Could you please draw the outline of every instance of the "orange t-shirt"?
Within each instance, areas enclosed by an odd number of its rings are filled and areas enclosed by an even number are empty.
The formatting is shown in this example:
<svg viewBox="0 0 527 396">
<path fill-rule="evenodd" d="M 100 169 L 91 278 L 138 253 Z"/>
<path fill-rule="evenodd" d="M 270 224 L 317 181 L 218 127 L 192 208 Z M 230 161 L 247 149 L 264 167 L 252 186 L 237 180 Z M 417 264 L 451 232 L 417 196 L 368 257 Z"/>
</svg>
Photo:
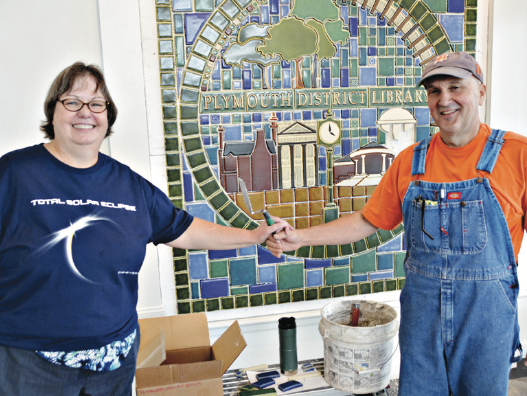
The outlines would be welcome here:
<svg viewBox="0 0 527 396">
<path fill-rule="evenodd" d="M 440 183 L 447 183 L 471 179 L 481 176 L 488 178 L 492 189 L 506 217 L 516 256 L 518 256 L 523 236 L 524 228 L 527 229 L 527 222 L 525 216 L 527 208 L 527 137 L 522 136 L 508 131 L 504 137 L 505 142 L 502 147 L 496 164 L 492 173 L 477 171 L 476 167 L 484 148 L 487 139 L 491 132 L 491 128 L 487 125 L 482 123 L 478 135 L 468 144 L 459 148 L 451 148 L 444 143 L 438 134 L 432 137 L 426 158 L 424 175 L 411 176 L 414 145 L 402 151 L 396 158 L 363 209 L 363 215 L 374 225 L 382 229 L 391 230 L 403 221 L 402 204 L 410 182 L 418 178 L 424 181 Z"/>
</svg>

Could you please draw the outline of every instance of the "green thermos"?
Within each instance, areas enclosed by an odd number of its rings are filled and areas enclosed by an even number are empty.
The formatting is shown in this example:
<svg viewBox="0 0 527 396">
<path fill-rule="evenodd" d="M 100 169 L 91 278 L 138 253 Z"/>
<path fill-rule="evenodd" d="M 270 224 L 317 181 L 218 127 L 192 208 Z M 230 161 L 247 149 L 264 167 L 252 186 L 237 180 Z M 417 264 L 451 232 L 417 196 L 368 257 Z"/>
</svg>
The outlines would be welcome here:
<svg viewBox="0 0 527 396">
<path fill-rule="evenodd" d="M 278 327 L 279 329 L 280 364 L 281 373 L 285 375 L 293 375 L 297 373 L 298 365 L 297 356 L 296 325 L 295 318 L 291 317 L 287 318 L 285 317 L 279 319 Z"/>
</svg>

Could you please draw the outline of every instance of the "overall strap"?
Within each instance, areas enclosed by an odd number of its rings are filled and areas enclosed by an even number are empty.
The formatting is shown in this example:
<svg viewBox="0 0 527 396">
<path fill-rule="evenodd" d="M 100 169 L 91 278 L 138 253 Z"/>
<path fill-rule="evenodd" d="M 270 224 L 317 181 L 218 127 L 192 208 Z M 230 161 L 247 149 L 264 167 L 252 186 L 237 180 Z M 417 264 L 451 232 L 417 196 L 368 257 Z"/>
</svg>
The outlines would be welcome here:
<svg viewBox="0 0 527 396">
<path fill-rule="evenodd" d="M 421 140 L 418 145 L 414 147 L 414 152 L 412 166 L 412 170 L 411 175 L 421 175 L 425 173 L 425 163 L 427 151 L 429 145 L 431 140 L 431 136 L 429 138 Z"/>
<path fill-rule="evenodd" d="M 506 131 L 495 129 L 494 128 L 488 138 L 481 156 L 477 165 L 477 170 L 483 171 L 491 173 L 496 163 L 498 156 L 503 144 L 505 141 L 503 137 Z"/>
</svg>

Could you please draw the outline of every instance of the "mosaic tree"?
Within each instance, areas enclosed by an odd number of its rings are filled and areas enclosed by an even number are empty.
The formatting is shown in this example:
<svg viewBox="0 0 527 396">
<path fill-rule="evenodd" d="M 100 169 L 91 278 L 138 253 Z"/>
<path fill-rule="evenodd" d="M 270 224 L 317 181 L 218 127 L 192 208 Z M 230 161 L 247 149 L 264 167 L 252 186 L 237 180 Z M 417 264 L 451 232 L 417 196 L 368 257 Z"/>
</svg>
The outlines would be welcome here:
<svg viewBox="0 0 527 396">
<path fill-rule="evenodd" d="M 279 54 L 284 60 L 296 62 L 296 88 L 304 88 L 302 77 L 302 64 L 304 56 L 313 56 L 312 87 L 317 87 L 317 59 L 331 59 L 335 54 L 337 50 L 335 43 L 339 42 L 343 44 L 349 39 L 350 35 L 344 27 L 343 22 L 339 17 L 339 8 L 330 0 L 297 0 L 288 17 L 283 19 L 271 28 L 268 33 L 269 37 L 263 39 L 264 44 L 256 48 L 265 56 Z"/>
<path fill-rule="evenodd" d="M 263 88 L 267 89 L 269 85 L 267 79 L 266 67 L 272 64 L 276 64 L 280 63 L 281 59 L 278 55 L 268 57 L 264 57 L 261 53 L 257 51 L 257 47 L 263 43 L 263 38 L 268 36 L 268 31 L 271 26 L 259 26 L 256 24 L 252 23 L 246 25 L 239 30 L 236 43 L 231 44 L 224 54 L 223 59 L 226 64 L 242 67 L 243 62 L 254 64 L 261 69 L 263 77 Z"/>
</svg>

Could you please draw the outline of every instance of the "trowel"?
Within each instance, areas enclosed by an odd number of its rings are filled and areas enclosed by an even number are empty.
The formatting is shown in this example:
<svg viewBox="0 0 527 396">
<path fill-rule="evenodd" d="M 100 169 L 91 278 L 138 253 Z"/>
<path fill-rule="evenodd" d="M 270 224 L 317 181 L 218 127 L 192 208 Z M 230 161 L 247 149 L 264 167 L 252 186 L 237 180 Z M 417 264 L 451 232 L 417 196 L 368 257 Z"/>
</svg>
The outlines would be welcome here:
<svg viewBox="0 0 527 396">
<path fill-rule="evenodd" d="M 239 184 L 244 200 L 245 203 L 251 215 L 256 215 L 254 214 L 262 213 L 266 221 L 267 225 L 271 225 L 276 223 L 275 222 L 271 217 L 267 210 L 265 209 L 260 210 L 256 211 L 253 211 L 252 207 L 246 186 L 244 181 L 240 178 L 238 178 Z"/>
</svg>

